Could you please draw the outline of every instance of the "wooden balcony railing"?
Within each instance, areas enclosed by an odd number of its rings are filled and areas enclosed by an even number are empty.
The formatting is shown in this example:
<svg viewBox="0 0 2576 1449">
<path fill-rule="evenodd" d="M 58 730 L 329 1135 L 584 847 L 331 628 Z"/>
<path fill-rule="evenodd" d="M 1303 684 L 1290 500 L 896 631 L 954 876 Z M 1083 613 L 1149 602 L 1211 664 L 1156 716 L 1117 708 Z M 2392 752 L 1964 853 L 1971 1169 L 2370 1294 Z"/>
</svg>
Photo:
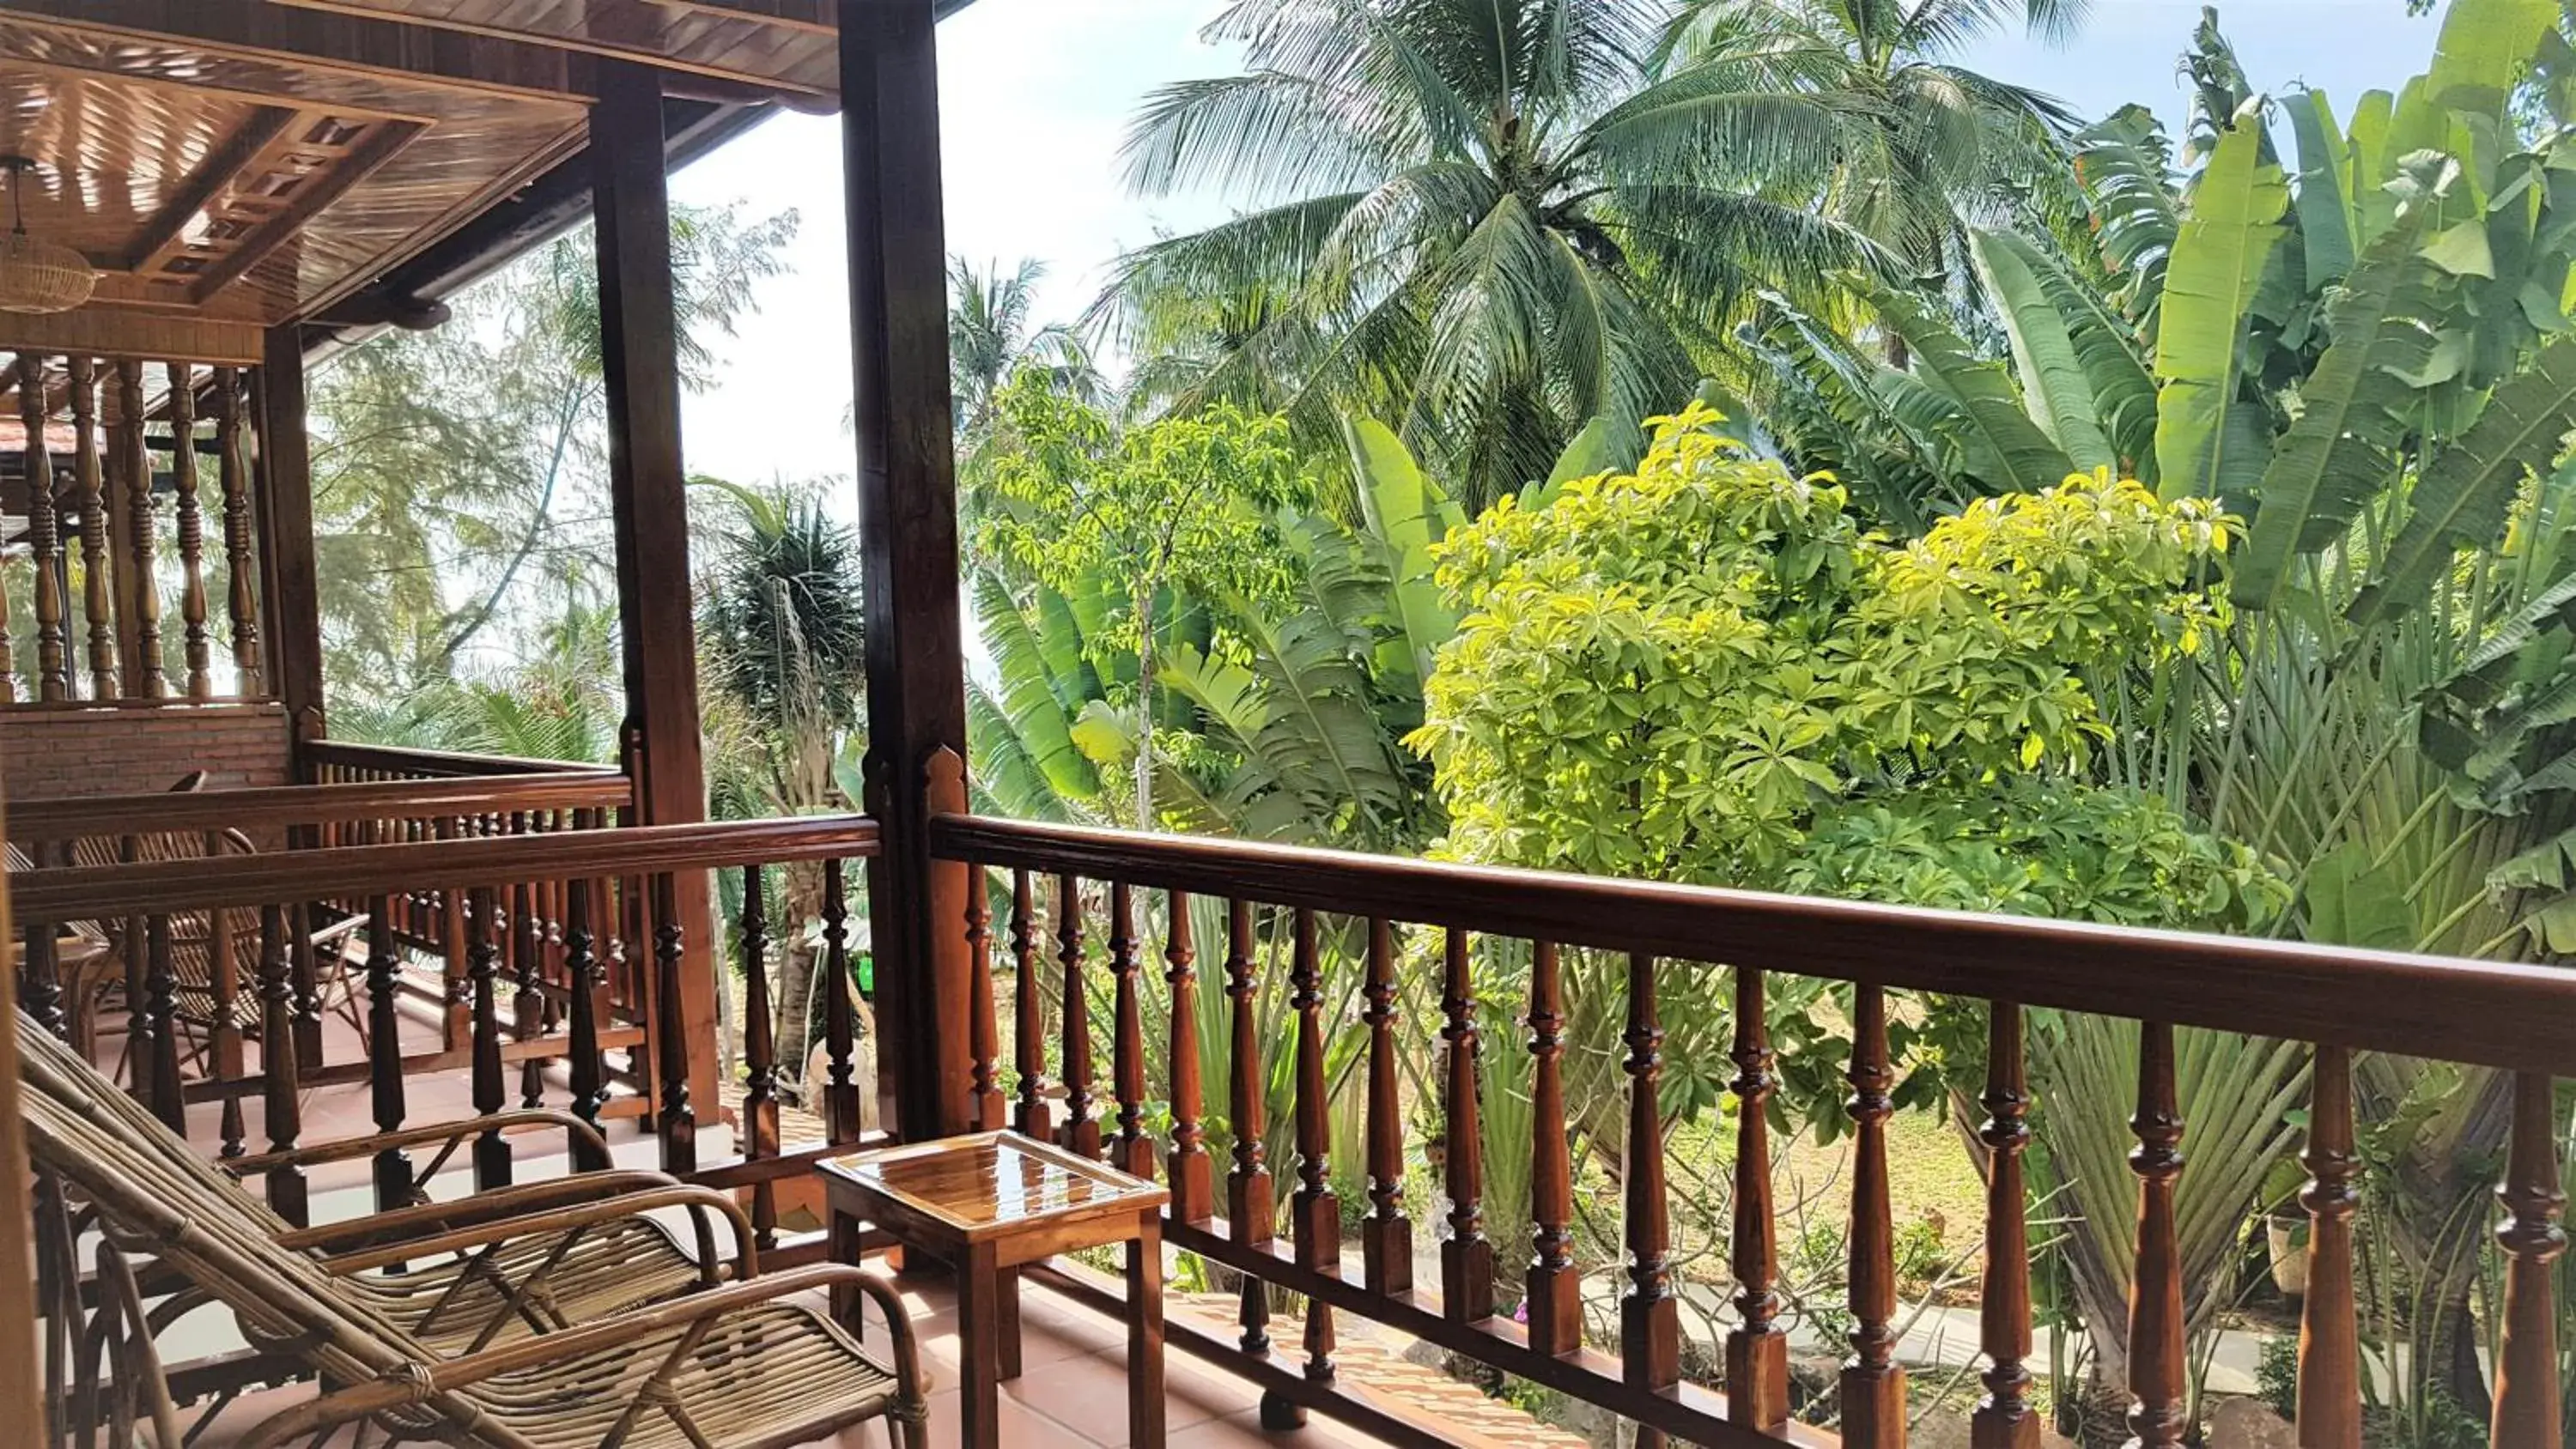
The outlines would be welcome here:
<svg viewBox="0 0 2576 1449">
<path fill-rule="evenodd" d="M 1886 1131 L 1892 1108 L 1888 992 L 1907 989 L 1990 1002 L 1982 1382 L 1975 1444 L 2035 1444 L 2028 1211 L 2020 1159 L 2030 1138 L 2023 1032 L 2029 1007 L 2131 1018 L 2143 1023 L 2134 1125 L 2138 1212 L 2127 1364 L 2135 1443 L 2176 1446 L 2187 1432 L 2184 1292 L 2173 1211 L 2189 1130 L 2176 1105 L 2176 1025 L 2316 1042 L 2306 1159 L 2311 1233 L 2298 1381 L 2299 1442 L 2314 1449 L 2358 1449 L 2363 1407 L 2351 1224 L 2359 1200 L 2350 1065 L 2356 1049 L 2435 1057 L 2514 1072 L 2493 1443 L 2523 1449 L 2559 1443 L 2551 1261 L 2565 1246 L 2551 1120 L 2553 1077 L 2576 1074 L 2576 974 L 2556 969 L 2013 919 L 946 815 L 932 825 L 933 852 L 970 870 L 963 934 L 982 979 L 992 950 L 1007 950 L 1018 974 L 1012 1061 L 1003 1063 L 990 1013 L 975 1026 L 977 1113 L 1169 1181 L 1168 1241 L 1246 1275 L 1239 1343 L 1173 1324 L 1176 1345 L 1228 1363 L 1286 1402 L 1318 1408 L 1397 1441 L 1419 1438 L 1334 1383 L 1334 1314 L 1356 1314 L 1696 1444 L 1827 1443 L 1834 1436 L 1791 1419 L 1766 1108 L 1777 1086 L 1764 1009 L 1766 973 L 1796 973 L 1851 983 L 1849 1313 L 1854 1326 L 1839 1388 L 1841 1442 L 1874 1448 L 1905 1442 Z M 1705 992 L 1733 991 L 1736 1128 L 1731 1269 L 1736 1285 L 1723 1395 L 1683 1381 L 1665 1172 L 1657 963 L 1706 962 Z M 1625 957 L 1627 1102 L 1617 1351 L 1584 1342 L 1562 1061 L 1567 1045 L 1559 953 L 1576 947 Z M 1412 1282 L 1413 1221 L 1405 1198 L 1395 981 L 1399 930 L 1437 953 L 1440 1052 L 1446 1210 L 1437 1287 Z M 1531 1086 L 1529 1241 L 1489 1240 L 1478 1115 L 1480 1076 L 1501 1071 Z M 1480 1030 L 1480 942 L 1520 942 L 1528 1062 Z M 1327 1046 L 1354 1009 L 1365 1034 L 1363 1141 L 1333 1142 Z M 1284 940 L 1293 1039 L 1267 1040 L 1252 1012 L 1273 933 Z M 1331 1164 L 1337 1151 L 1359 1153 L 1367 1170 L 1358 1264 L 1346 1262 Z M 1294 1148 L 1280 1161 L 1264 1152 L 1264 1090 L 1280 1051 L 1289 1054 Z M 1326 999 L 1318 939 L 1337 926 L 1365 957 L 1354 999 Z M 1227 1081 L 1200 1080 L 1201 992 L 1229 998 Z M 1268 1288 L 1306 1297 L 1301 1363 L 1269 1339 Z M 1493 1281 L 1502 1264 L 1527 1277 L 1525 1323 L 1496 1314 Z M 1161 1017 L 1169 1078 L 1147 1081 L 1148 1011 Z M 1166 939 L 1141 939 L 1138 911 L 1157 896 Z M 1294 1177 L 1284 1230 L 1273 1222 L 1273 1179 Z M 1230 1160 L 1209 1153 L 1211 1114 L 1231 1126 Z M 1149 1007 L 1146 962 L 1159 953 L 1166 991 Z M 1052 976 L 1063 1007 L 1051 1031 L 1039 982 Z"/>
<path fill-rule="evenodd" d="M 0 368 L 21 437 L 12 510 L 25 515 L 26 564 L 0 568 L 0 703 L 250 699 L 272 693 L 262 631 L 257 494 L 256 370 L 137 358 L 54 357 L 22 352 Z M 33 639 L 11 639 L 6 594 L 24 590 L 32 619 Z"/>
</svg>

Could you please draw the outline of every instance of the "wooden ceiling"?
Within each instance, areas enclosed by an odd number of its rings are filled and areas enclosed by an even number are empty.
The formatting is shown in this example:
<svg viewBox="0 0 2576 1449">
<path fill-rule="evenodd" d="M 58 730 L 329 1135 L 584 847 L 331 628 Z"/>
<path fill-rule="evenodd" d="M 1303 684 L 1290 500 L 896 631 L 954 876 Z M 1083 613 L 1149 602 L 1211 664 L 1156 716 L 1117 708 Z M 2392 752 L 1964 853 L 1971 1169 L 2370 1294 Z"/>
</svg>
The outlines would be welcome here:
<svg viewBox="0 0 2576 1449">
<path fill-rule="evenodd" d="M 778 100 L 806 108 L 835 104 L 837 0 L 0 0 L 0 151 L 37 161 L 21 196 L 30 233 L 81 250 L 102 275 L 90 306 L 54 319 L 0 316 L 0 349 L 22 345 L 159 351 L 211 361 L 254 361 L 259 329 L 320 313 L 472 221 L 581 149 L 603 57 L 640 61 L 664 70 L 672 92 L 737 108 Z"/>
</svg>

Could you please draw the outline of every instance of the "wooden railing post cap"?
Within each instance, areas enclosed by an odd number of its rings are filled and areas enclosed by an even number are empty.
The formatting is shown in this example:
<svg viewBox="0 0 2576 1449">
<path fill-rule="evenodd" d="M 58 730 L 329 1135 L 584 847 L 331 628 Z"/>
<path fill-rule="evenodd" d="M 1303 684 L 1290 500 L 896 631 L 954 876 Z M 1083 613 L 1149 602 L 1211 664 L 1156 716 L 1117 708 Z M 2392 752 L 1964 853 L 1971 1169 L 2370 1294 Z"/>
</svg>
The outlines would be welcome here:
<svg viewBox="0 0 2576 1449">
<path fill-rule="evenodd" d="M 926 807 L 933 813 L 965 813 L 968 809 L 966 763 L 956 750 L 946 745 L 939 745 L 928 754 L 923 767 Z"/>
</svg>

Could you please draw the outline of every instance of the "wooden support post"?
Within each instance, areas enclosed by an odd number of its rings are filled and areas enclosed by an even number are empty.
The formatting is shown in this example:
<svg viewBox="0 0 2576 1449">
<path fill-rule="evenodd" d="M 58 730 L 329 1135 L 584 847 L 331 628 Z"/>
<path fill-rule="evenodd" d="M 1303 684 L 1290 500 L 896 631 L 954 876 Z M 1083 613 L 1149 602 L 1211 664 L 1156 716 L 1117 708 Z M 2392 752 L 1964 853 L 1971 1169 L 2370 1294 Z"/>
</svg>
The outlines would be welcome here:
<svg viewBox="0 0 2576 1449">
<path fill-rule="evenodd" d="M 612 505 L 629 737 L 638 741 L 636 790 L 643 824 L 697 824 L 706 818 L 680 417 L 680 393 L 661 91 L 658 73 L 638 65 L 604 61 L 599 68 L 600 100 L 591 113 L 592 154 Z M 683 958 L 676 973 L 677 996 L 659 1000 L 657 1010 L 677 1013 L 677 1031 L 658 1033 L 662 1050 L 685 1044 L 688 1097 L 711 1111 L 718 1099 L 717 948 L 705 871 L 675 873 L 668 887 Z M 679 1075 L 665 1062 L 660 1072 L 666 1082 Z"/>
<path fill-rule="evenodd" d="M 322 649 L 314 539 L 306 387 L 301 336 L 291 323 L 267 331 L 257 383 L 259 407 L 257 505 L 262 543 L 259 555 L 269 643 L 267 684 L 283 703 L 297 747 L 297 779 L 309 783 L 314 779 L 303 756 L 302 743 L 325 737 Z M 128 677 L 127 692 L 138 692 L 135 682 Z"/>
<path fill-rule="evenodd" d="M 840 35 L 860 526 L 868 646 L 869 806 L 882 828 L 882 851 L 869 862 L 871 922 L 877 969 L 880 1069 L 892 1076 L 900 1133 L 916 1140 L 966 1131 L 972 1124 L 971 961 L 961 931 L 963 868 L 933 863 L 927 841 L 930 761 L 943 748 L 964 755 L 965 727 L 940 144 L 933 0 L 882 0 L 844 8 Z"/>
</svg>

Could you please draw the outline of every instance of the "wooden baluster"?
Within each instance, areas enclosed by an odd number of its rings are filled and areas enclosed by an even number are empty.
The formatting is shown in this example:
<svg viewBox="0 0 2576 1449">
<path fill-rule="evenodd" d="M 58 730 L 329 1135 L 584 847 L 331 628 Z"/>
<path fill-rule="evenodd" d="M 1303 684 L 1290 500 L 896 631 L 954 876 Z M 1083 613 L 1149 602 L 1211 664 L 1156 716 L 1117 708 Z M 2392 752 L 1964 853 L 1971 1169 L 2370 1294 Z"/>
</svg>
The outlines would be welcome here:
<svg viewBox="0 0 2576 1449">
<path fill-rule="evenodd" d="M 1445 1316 L 1456 1322 L 1474 1322 L 1490 1317 L 1493 1311 L 1492 1248 L 1484 1235 L 1481 1209 L 1482 1159 L 1477 1056 L 1479 1040 L 1468 931 L 1454 926 L 1445 930 L 1444 1023 L 1442 1034 L 1447 1058 L 1445 1101 L 1445 1188 L 1450 1201 L 1448 1217 L 1451 1234 L 1441 1249 Z"/>
<path fill-rule="evenodd" d="M 743 1036 L 746 1078 L 743 1117 L 747 1157 L 756 1160 L 778 1157 L 781 1147 L 778 1072 L 770 991 L 764 869 L 755 863 L 743 868 L 743 901 L 740 918 L 740 963 L 745 985 Z M 752 1217 L 760 1248 L 767 1250 L 776 1244 L 777 1214 L 774 1188 L 766 1179 L 754 1187 Z"/>
<path fill-rule="evenodd" d="M 290 907 L 291 941 L 291 966 L 295 991 L 295 1022 L 299 1062 L 318 1069 L 323 1063 L 322 1011 L 317 950 L 312 941 L 314 907 L 305 903 Z"/>
<path fill-rule="evenodd" d="M 376 1131 L 391 1134 L 402 1129 L 407 1110 L 399 1011 L 400 956 L 390 912 L 392 897 L 379 895 L 368 902 L 367 963 L 371 1105 Z M 376 1153 L 372 1163 L 377 1211 L 394 1211 L 414 1201 L 412 1166 L 406 1150 L 390 1146 Z"/>
<path fill-rule="evenodd" d="M 1018 1084 L 1012 1125 L 1022 1134 L 1042 1141 L 1050 1135 L 1049 1106 L 1045 1095 L 1043 1006 L 1038 945 L 1031 880 L 1027 869 L 1014 869 L 1010 934 L 1015 973 L 1015 1067 Z"/>
<path fill-rule="evenodd" d="M 2300 1198 L 2310 1217 L 2310 1240 L 2306 1251 L 2307 1285 L 2302 1300 L 2297 1375 L 2296 1426 L 2299 1449 L 2360 1449 L 2362 1442 L 2362 1402 L 2353 1257 L 2353 1222 L 2360 1204 L 2350 1074 L 2350 1051 L 2342 1046 L 2320 1043 L 2314 1048 L 2310 1112 L 2303 1161 L 2311 1177 Z"/>
<path fill-rule="evenodd" d="M 193 700 L 213 697 L 208 599 L 203 566 L 204 528 L 195 442 L 196 418 L 194 369 L 189 363 L 171 362 L 166 369 L 169 377 L 177 544 L 182 565 L 182 617 L 187 696 Z"/>
<path fill-rule="evenodd" d="M 998 1080 L 998 1037 L 991 952 L 991 917 L 988 873 L 980 864 L 967 865 L 966 935 L 968 947 L 971 997 L 970 1044 L 973 1117 L 977 1130 L 994 1131 L 1004 1126 L 1005 1100 Z"/>
<path fill-rule="evenodd" d="M 521 944 L 516 963 L 513 1038 L 523 1046 L 541 1041 L 545 1034 L 545 997 L 542 972 L 545 955 L 545 927 L 538 905 L 540 892 L 533 883 L 513 887 L 513 930 Z M 521 1107 L 532 1109 L 543 1107 L 545 1057 L 531 1055 L 523 1061 L 521 1069 Z"/>
<path fill-rule="evenodd" d="M 1847 1078 L 1854 1091 L 1847 1108 L 1855 1126 L 1849 1253 L 1848 1305 L 1855 1324 L 1849 1335 L 1854 1354 L 1840 1375 L 1843 1441 L 1857 1449 L 1902 1449 L 1907 1434 L 1904 1370 L 1894 1362 L 1896 1293 L 1893 1231 L 1886 1148 L 1886 1123 L 1892 1114 L 1894 1077 L 1888 1054 L 1884 989 L 1866 982 L 1855 987 L 1854 1046 Z"/>
<path fill-rule="evenodd" d="M 2505 1256 L 2503 1305 L 2489 1441 L 2493 1449 L 2561 1449 L 2563 1417 L 2552 1264 L 2566 1251 L 2567 1239 L 2560 1222 L 2567 1201 L 2556 1150 L 2554 1085 L 2550 1076 L 2520 1072 L 2513 1078 L 2513 1115 L 2505 1179 L 2497 1192 L 2506 1212 L 2496 1236 Z"/>
<path fill-rule="evenodd" d="M 146 938 L 145 1004 L 141 1016 L 142 1028 L 135 1042 L 136 1084 L 144 1090 L 144 1100 L 163 1123 L 184 1137 L 186 1124 L 177 1027 L 177 981 L 169 916 L 155 914 L 148 919 Z"/>
<path fill-rule="evenodd" d="M 1573 1187 L 1562 1070 L 1565 1025 L 1558 946 L 1552 942 L 1533 942 L 1528 1046 L 1533 1058 L 1532 1258 L 1527 1271 L 1525 1292 L 1529 1343 L 1540 1352 L 1563 1356 L 1582 1346 L 1581 1278 L 1572 1255 Z"/>
<path fill-rule="evenodd" d="M 1252 905 L 1247 900 L 1229 900 L 1226 992 L 1231 1004 L 1232 1049 L 1230 1054 L 1228 1112 L 1234 1135 L 1228 1179 L 1229 1232 L 1234 1242 L 1250 1246 L 1270 1243 L 1274 1234 L 1272 1178 L 1266 1164 L 1265 1132 L 1267 1077 L 1262 1064 Z"/>
<path fill-rule="evenodd" d="M 1330 1101 L 1326 1072 L 1321 965 L 1315 913 L 1301 906 L 1292 915 L 1291 1009 L 1296 1018 L 1294 1099 L 1298 1186 L 1292 1196 L 1292 1230 L 1300 1266 L 1338 1277 L 1340 1273 L 1338 1200 L 1330 1185 Z"/>
<path fill-rule="evenodd" d="M 2176 1241 L 2175 1186 L 2185 1162 L 2181 1148 L 2185 1127 L 2178 1107 L 2174 1028 L 2167 1023 L 2142 1023 L 2137 1112 L 2131 1127 L 2141 1146 L 2129 1158 L 2141 1185 L 2128 1330 L 2131 1445 L 2157 1449 L 2181 1445 L 2189 1426 L 2185 1400 L 2185 1335 L 2182 1276 Z"/>
<path fill-rule="evenodd" d="M 123 434 L 120 448 L 122 481 L 125 487 L 130 573 L 126 602 L 130 614 L 135 657 L 125 660 L 123 674 L 130 697 L 156 700 L 168 697 L 168 682 L 162 667 L 161 612 L 155 562 L 155 509 L 151 490 L 152 472 L 145 432 L 142 364 L 126 359 L 117 363 L 117 385 Z"/>
<path fill-rule="evenodd" d="M 1654 957 L 1639 953 L 1629 957 L 1624 1069 L 1630 1080 L 1623 1210 L 1623 1234 L 1628 1284 L 1621 1297 L 1621 1353 L 1623 1381 L 1631 1387 L 1655 1393 L 1668 1392 L 1680 1383 L 1679 1305 L 1672 1289 L 1660 1085 L 1663 1033 L 1659 1018 Z M 1667 1441 L 1661 1431 L 1641 1428 L 1637 1440 L 1640 1449 L 1654 1449 Z"/>
<path fill-rule="evenodd" d="M 98 422 L 95 366 L 91 357 L 77 356 L 69 359 L 70 403 L 74 426 L 76 478 L 79 496 L 84 609 L 92 698 L 106 700 L 118 697 L 117 641 L 109 563 L 109 522 L 106 508 Z"/>
<path fill-rule="evenodd" d="M 29 921 L 23 929 L 24 950 L 20 972 L 19 995 L 22 1010 L 53 1035 L 69 1040 L 70 1026 L 60 974 L 55 924 Z"/>
<path fill-rule="evenodd" d="M 826 948 L 825 970 L 827 1082 L 824 1089 L 827 1129 L 831 1143 L 838 1144 L 856 1140 L 861 1130 L 859 1090 L 855 1077 L 857 1018 L 848 953 L 847 909 L 841 860 L 833 859 L 824 862 L 824 898 L 822 910 Z"/>
<path fill-rule="evenodd" d="M 31 353 L 20 353 L 17 362 L 20 414 L 26 437 L 23 454 L 28 491 L 27 536 L 33 573 L 33 610 L 37 634 L 39 699 L 50 701 L 64 700 L 71 695 L 66 653 L 65 606 L 62 589 L 62 556 L 51 460 L 45 436 L 50 414 L 43 358 Z"/>
<path fill-rule="evenodd" d="M 495 888 L 477 885 L 467 893 L 467 954 L 471 1001 L 471 1101 L 477 1116 L 489 1117 L 502 1111 L 507 1103 L 497 1002 L 500 947 L 496 938 L 498 899 Z M 476 1190 L 485 1191 L 510 1184 L 512 1160 L 509 1147 L 499 1130 L 485 1130 L 475 1138 L 472 1153 Z"/>
<path fill-rule="evenodd" d="M 653 942 L 659 1046 L 657 1066 L 661 1079 L 661 1109 L 658 1116 L 663 1170 L 676 1175 L 697 1171 L 694 1107 L 689 1083 L 691 1042 L 681 1014 L 685 948 L 673 877 L 667 873 L 652 877 Z M 831 956 L 845 1005 L 847 993 L 846 920 L 827 916 L 832 931 Z M 825 908 L 832 911 L 840 898 L 835 878 Z"/>
<path fill-rule="evenodd" d="M 593 927 L 594 919 L 613 919 L 600 900 L 605 888 L 603 881 L 574 881 L 568 893 L 565 931 L 566 967 L 569 994 L 568 1035 L 571 1111 L 597 1128 L 608 1097 L 608 1077 L 599 1035 L 599 1003 L 604 966 Z M 586 1147 L 574 1162 L 577 1170 L 600 1170 L 610 1164 Z"/>
<path fill-rule="evenodd" d="M 214 1013 L 208 1032 L 208 1063 L 210 1074 L 219 1081 L 231 1082 L 243 1077 L 245 1057 L 243 1028 L 238 1011 L 242 988 L 241 965 L 234 953 L 234 929 L 230 911 L 218 909 L 211 911 L 207 946 Z M 222 1095 L 219 1111 L 219 1154 L 226 1158 L 246 1154 L 246 1128 L 240 1094 L 228 1091 Z M 210 833 L 206 849 L 210 856 L 220 852 L 220 834 Z"/>
<path fill-rule="evenodd" d="M 1172 1140 L 1166 1162 L 1166 1178 L 1171 1194 L 1170 1216 L 1179 1223 L 1202 1224 L 1214 1217 L 1213 1164 L 1205 1143 L 1202 1067 L 1200 1059 L 1196 957 L 1189 893 L 1175 890 L 1167 893 L 1168 936 L 1165 954 L 1171 1011 L 1169 1039 Z"/>
<path fill-rule="evenodd" d="M 2032 1378 L 2024 1364 L 2033 1346 L 2023 1157 L 2032 1135 L 2026 1120 L 2030 1102 L 2026 1084 L 2023 1011 L 2015 1002 L 1990 1002 L 1987 1077 L 1982 1103 L 1987 1115 L 1978 1135 L 1989 1151 L 1984 1273 L 1980 1323 L 1981 1347 L 1990 1365 L 1982 1377 L 1986 1390 L 1971 1419 L 1972 1449 L 2038 1449 L 2041 1423 L 2026 1399 Z"/>
<path fill-rule="evenodd" d="M 1777 1086 L 1768 1031 L 1764 972 L 1739 966 L 1734 973 L 1735 1023 L 1731 1057 L 1738 1071 L 1731 1085 L 1738 1109 L 1730 1268 L 1739 1286 L 1736 1301 L 1740 1324 L 1726 1338 L 1729 1420 L 1768 1432 L 1785 1423 L 1789 1417 L 1786 1336 L 1776 1324 L 1781 1305 L 1776 1283 L 1776 1237 L 1768 1106 Z"/>
<path fill-rule="evenodd" d="M 1132 891 L 1125 882 L 1110 885 L 1111 934 L 1109 944 L 1114 991 L 1113 1059 L 1113 1091 L 1116 1098 L 1118 1129 L 1108 1160 L 1131 1176 L 1150 1179 L 1153 1171 L 1152 1143 L 1143 1132 L 1144 1072 L 1141 1004 L 1139 995 L 1140 955 L 1134 932 Z"/>
<path fill-rule="evenodd" d="M 247 399 L 239 370 L 229 366 L 216 369 L 218 397 L 217 434 L 219 453 L 219 484 L 222 497 L 230 642 L 241 696 L 256 696 L 264 691 L 264 668 L 256 586 L 256 541 L 248 451 Z"/>
<path fill-rule="evenodd" d="M 265 1126 L 271 1152 L 291 1152 L 297 1149 L 301 1130 L 299 1072 L 294 1038 L 287 911 L 279 905 L 262 907 L 260 979 Z M 264 1178 L 270 1207 L 296 1226 L 310 1225 L 307 1186 L 302 1168 L 289 1163 L 269 1168 Z"/>
<path fill-rule="evenodd" d="M 1100 1156 L 1100 1129 L 1093 1117 L 1092 1062 L 1087 1000 L 1082 971 L 1084 938 L 1079 882 L 1071 875 L 1058 876 L 1057 931 L 1063 990 L 1060 1060 L 1063 1080 L 1065 1120 L 1060 1130 L 1062 1146 L 1088 1159 Z"/>
<path fill-rule="evenodd" d="M 1404 1141 L 1399 1089 L 1399 1050 L 1394 1031 L 1397 1022 L 1393 930 L 1385 919 L 1370 920 L 1361 1019 L 1370 1032 L 1365 1144 L 1370 1206 L 1362 1224 L 1364 1283 L 1372 1293 L 1395 1295 L 1408 1293 L 1412 1286 L 1411 1224 L 1404 1210 Z"/>
</svg>

